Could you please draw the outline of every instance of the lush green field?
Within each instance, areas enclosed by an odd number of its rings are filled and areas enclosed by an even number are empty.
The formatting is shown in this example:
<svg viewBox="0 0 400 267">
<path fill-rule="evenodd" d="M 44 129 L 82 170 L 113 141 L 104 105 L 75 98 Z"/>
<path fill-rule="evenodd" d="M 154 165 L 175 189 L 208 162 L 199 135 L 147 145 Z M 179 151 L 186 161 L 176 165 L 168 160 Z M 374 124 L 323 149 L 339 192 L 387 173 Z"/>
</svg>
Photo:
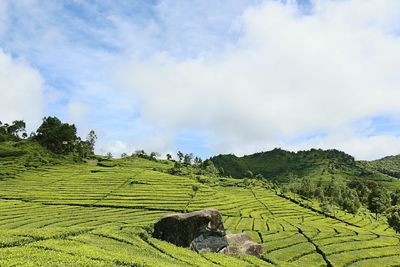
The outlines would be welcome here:
<svg viewBox="0 0 400 267">
<path fill-rule="evenodd" d="M 207 183 L 198 183 L 194 177 L 173 176 L 159 171 L 171 167 L 173 163 L 148 161 L 143 159 L 133 159 L 113 160 L 102 167 L 88 164 L 43 165 L 36 168 L 28 168 L 13 164 L 13 158 L 4 157 L 0 159 L 0 166 L 4 174 L 0 180 L 0 266 L 216 266 L 391 266 L 400 264 L 400 236 L 395 234 L 385 223 L 373 220 L 368 213 L 355 216 L 339 211 L 336 218 L 328 218 L 313 210 L 303 207 L 260 186 L 247 187 L 235 185 L 238 180 L 213 178 Z M 235 257 L 218 254 L 197 254 L 187 249 L 176 247 L 168 243 L 151 238 L 145 230 L 161 216 L 170 213 L 199 210 L 208 207 L 218 208 L 223 215 L 225 227 L 232 232 L 246 232 L 256 241 L 263 244 L 264 256 L 260 259 L 250 256 Z M 193 190 L 195 184 L 199 186 L 198 192 Z"/>
</svg>

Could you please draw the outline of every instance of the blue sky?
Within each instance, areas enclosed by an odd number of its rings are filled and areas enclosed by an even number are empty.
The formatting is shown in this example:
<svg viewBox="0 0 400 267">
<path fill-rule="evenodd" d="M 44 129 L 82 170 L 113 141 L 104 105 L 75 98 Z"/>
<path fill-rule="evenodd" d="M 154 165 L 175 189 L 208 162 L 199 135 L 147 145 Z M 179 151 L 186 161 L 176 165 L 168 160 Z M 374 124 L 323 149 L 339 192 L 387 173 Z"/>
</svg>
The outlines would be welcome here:
<svg viewBox="0 0 400 267">
<path fill-rule="evenodd" d="M 71 0 L 67 1 L 3 0 L 0 4 L 0 92 L 3 96 L 0 105 L 1 121 L 25 119 L 32 131 L 38 126 L 43 116 L 57 116 L 64 121 L 76 124 L 83 138 L 93 128 L 98 134 L 97 153 L 105 153 L 110 151 L 117 156 L 123 152 L 130 153 L 137 149 L 170 153 L 180 150 L 204 157 L 220 153 L 246 154 L 280 147 L 291 150 L 318 148 L 335 148 L 343 150 L 361 159 L 372 159 L 400 152 L 400 106 L 397 100 L 400 96 L 400 78 L 396 70 L 400 68 L 400 2 L 396 0 L 353 0 L 277 1 L 271 0 L 221 1 L 117 1 Z"/>
</svg>

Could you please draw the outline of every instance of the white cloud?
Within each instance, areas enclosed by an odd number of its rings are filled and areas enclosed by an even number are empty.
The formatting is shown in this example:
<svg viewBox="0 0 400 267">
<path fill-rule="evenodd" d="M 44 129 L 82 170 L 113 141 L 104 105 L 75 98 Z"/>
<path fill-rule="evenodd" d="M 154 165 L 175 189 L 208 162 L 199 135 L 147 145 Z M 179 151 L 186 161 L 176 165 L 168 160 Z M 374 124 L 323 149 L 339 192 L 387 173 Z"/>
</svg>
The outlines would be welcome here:
<svg viewBox="0 0 400 267">
<path fill-rule="evenodd" d="M 399 154 L 400 141 L 400 137 L 391 135 L 387 135 L 365 136 L 358 134 L 354 130 L 348 129 L 342 129 L 340 131 L 332 133 L 328 136 L 322 137 L 317 137 L 294 145 L 288 146 L 288 148 L 295 151 L 308 149 L 311 147 L 326 149 L 335 148 L 346 152 L 352 155 L 357 159 L 362 160 L 370 160 L 384 157 L 390 155 L 395 155 Z"/>
<path fill-rule="evenodd" d="M 90 107 L 86 104 L 80 101 L 72 101 L 68 104 L 68 108 L 69 120 L 71 123 L 82 124 L 82 125 L 86 123 L 85 122 L 87 116 L 90 111 Z"/>
<path fill-rule="evenodd" d="M 43 89 L 43 81 L 40 73 L 24 62 L 18 59 L 14 59 L 10 56 L 6 54 L 0 49 L 0 107 L 1 121 L 11 123 L 13 120 L 22 119 L 36 127 L 40 121 L 44 104 Z"/>
<path fill-rule="evenodd" d="M 150 61 L 132 60 L 121 79 L 141 98 L 142 113 L 145 118 L 175 130 L 192 129 L 207 130 L 216 137 L 212 145 L 216 152 L 239 150 L 257 146 L 260 151 L 260 144 L 280 145 L 296 135 L 323 131 L 331 134 L 347 127 L 357 120 L 380 114 L 399 113 L 400 86 L 400 39 L 398 35 L 400 11 L 400 2 L 396 0 L 354 0 L 340 1 L 316 0 L 311 14 L 304 16 L 295 4 L 286 4 L 276 1 L 269 1 L 261 6 L 247 10 L 240 19 L 242 24 L 243 35 L 235 44 L 227 44 L 225 50 L 218 55 L 207 55 L 189 59 L 177 59 L 166 53 L 155 54 Z M 347 147 L 353 147 L 358 157 L 371 157 L 383 149 L 390 153 L 391 142 L 397 143 L 397 138 L 380 137 L 372 138 L 356 136 L 354 140 L 349 139 Z M 370 149 L 361 148 L 364 143 L 371 143 Z M 377 150 L 385 141 L 390 143 Z M 345 147 L 333 142 L 336 146 Z"/>
</svg>

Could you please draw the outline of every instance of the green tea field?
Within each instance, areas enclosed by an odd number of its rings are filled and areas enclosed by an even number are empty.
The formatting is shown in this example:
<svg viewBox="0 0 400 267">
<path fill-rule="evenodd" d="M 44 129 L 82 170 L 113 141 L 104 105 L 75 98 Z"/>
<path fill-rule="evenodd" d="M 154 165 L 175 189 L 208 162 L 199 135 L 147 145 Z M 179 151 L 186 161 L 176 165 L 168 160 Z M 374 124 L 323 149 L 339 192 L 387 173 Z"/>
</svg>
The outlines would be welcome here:
<svg viewBox="0 0 400 267">
<path fill-rule="evenodd" d="M 243 186 L 239 180 L 216 178 L 202 184 L 194 177 L 174 176 L 161 171 L 171 167 L 172 163 L 150 161 L 138 158 L 114 160 L 107 166 L 98 166 L 87 164 L 73 164 L 13 170 L 12 160 L 3 158 L 0 167 L 16 174 L 0 179 L 0 266 L 275 266 L 400 266 L 400 237 L 383 221 L 376 221 L 367 214 L 353 215 L 338 211 L 335 217 L 326 217 L 315 210 L 303 207 L 259 185 Z M 150 225 L 163 215 L 180 212 L 200 210 L 209 207 L 217 208 L 223 216 L 225 228 L 232 232 L 247 232 L 255 241 L 263 244 L 263 257 L 243 256 L 238 257 L 209 253 L 200 254 L 153 238 L 147 233 Z"/>
</svg>

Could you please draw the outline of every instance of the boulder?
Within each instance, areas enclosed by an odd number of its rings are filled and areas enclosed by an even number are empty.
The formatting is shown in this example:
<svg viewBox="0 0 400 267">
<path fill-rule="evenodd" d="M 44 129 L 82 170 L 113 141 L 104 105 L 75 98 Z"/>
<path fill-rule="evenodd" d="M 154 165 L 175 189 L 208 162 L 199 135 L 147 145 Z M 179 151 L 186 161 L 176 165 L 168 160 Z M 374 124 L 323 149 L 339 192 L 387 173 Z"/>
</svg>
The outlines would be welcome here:
<svg viewBox="0 0 400 267">
<path fill-rule="evenodd" d="M 247 254 L 261 257 L 262 253 L 262 248 L 260 244 L 253 242 L 249 236 L 245 233 L 237 234 L 226 234 L 223 224 L 221 214 L 215 209 L 207 209 L 205 210 L 182 214 L 173 214 L 162 217 L 154 226 L 153 237 L 169 242 L 182 247 L 188 247 L 197 252 L 219 252 L 232 255 Z"/>
<path fill-rule="evenodd" d="M 217 233 L 210 232 L 206 232 L 195 238 L 190 245 L 191 249 L 199 253 L 202 252 L 218 252 L 227 246 L 228 246 L 228 243 L 225 237 L 226 236 L 215 234 Z"/>
<path fill-rule="evenodd" d="M 205 210 L 188 213 L 167 215 L 161 218 L 154 226 L 153 237 L 169 242 L 182 247 L 190 247 L 193 241 L 197 238 L 196 244 L 192 246 L 193 249 L 198 248 L 203 248 L 204 239 L 211 244 L 223 243 L 221 240 L 216 241 L 216 238 L 210 238 L 213 237 L 224 237 L 225 231 L 223 226 L 221 214 L 215 209 L 207 209 Z M 228 243 L 225 241 L 224 246 Z"/>
<path fill-rule="evenodd" d="M 259 244 L 251 240 L 251 239 L 248 235 L 244 233 L 239 233 L 241 234 L 227 234 L 226 237 L 228 244 L 229 245 L 220 251 L 220 252 L 226 254 L 234 255 L 243 254 L 247 254 L 259 257 L 261 257 L 262 253 L 262 246 Z"/>
</svg>

